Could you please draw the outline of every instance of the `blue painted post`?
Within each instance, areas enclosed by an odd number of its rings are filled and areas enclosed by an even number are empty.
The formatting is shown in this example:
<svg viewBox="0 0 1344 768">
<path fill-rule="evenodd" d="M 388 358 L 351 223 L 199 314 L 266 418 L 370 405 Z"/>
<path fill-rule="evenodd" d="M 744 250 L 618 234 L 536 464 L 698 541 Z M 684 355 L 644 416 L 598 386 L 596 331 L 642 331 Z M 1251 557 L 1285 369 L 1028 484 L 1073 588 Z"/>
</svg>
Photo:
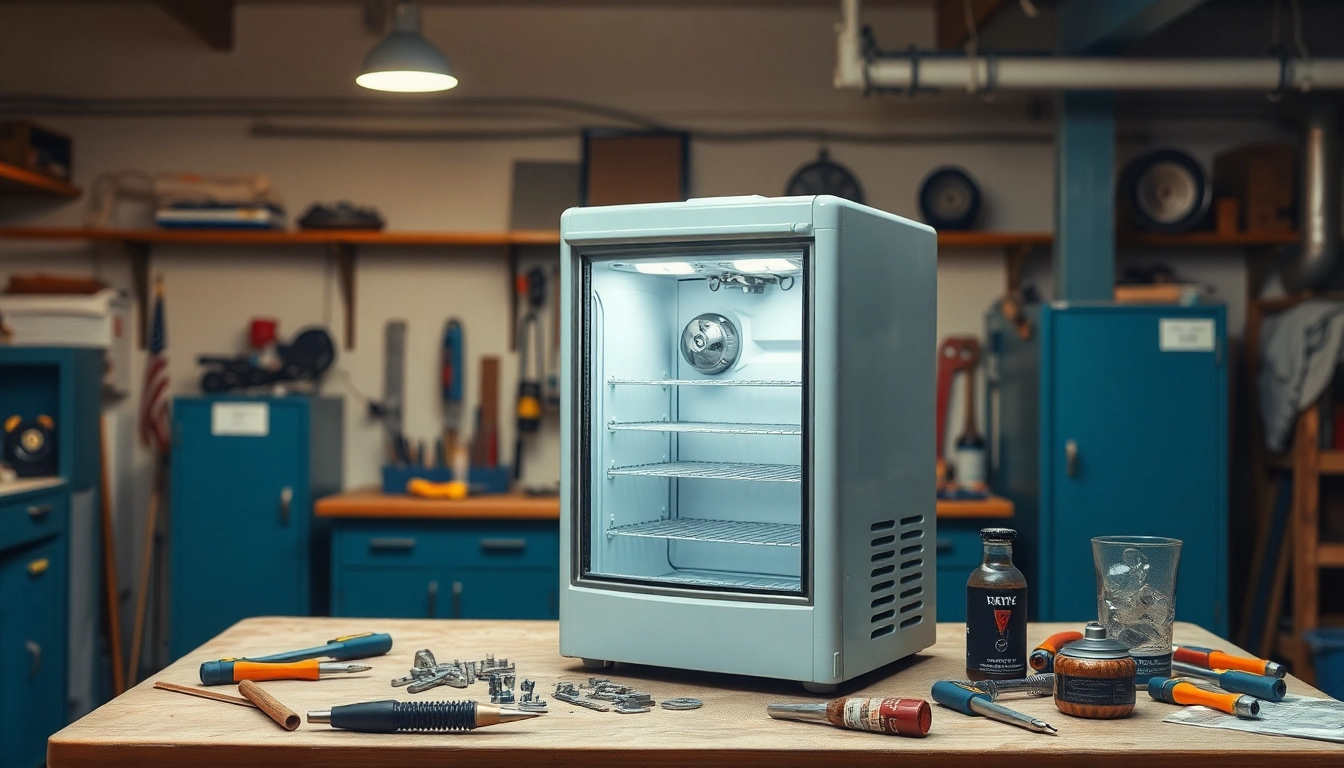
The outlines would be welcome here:
<svg viewBox="0 0 1344 768">
<path fill-rule="evenodd" d="M 1110 92 L 1074 92 L 1060 94 L 1057 99 L 1058 113 L 1056 120 L 1056 212 L 1053 268 L 1056 299 L 1071 301 L 1110 300 L 1113 296 L 1115 268 L 1114 193 L 1114 98 Z"/>
</svg>

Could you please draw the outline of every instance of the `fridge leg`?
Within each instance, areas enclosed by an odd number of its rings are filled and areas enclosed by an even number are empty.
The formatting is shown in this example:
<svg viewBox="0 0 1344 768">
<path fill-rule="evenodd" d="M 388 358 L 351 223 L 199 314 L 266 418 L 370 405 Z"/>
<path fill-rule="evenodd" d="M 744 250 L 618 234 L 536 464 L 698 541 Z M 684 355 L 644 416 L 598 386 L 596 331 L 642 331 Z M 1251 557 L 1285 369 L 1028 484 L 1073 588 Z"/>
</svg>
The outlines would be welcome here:
<svg viewBox="0 0 1344 768">
<path fill-rule="evenodd" d="M 833 694 L 837 692 L 839 687 L 838 684 L 829 683 L 803 682 L 802 686 L 807 692 L 815 694 Z"/>
<path fill-rule="evenodd" d="M 605 660 L 585 658 L 581 659 L 584 668 L 592 670 L 605 669 L 614 666 L 613 662 Z"/>
</svg>

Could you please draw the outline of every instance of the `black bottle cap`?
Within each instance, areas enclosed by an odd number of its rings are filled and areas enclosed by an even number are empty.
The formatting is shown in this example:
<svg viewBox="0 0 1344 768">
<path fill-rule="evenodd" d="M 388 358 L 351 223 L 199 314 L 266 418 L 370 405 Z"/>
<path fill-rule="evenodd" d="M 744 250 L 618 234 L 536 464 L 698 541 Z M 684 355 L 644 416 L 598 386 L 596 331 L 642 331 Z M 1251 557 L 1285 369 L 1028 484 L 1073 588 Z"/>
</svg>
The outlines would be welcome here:
<svg viewBox="0 0 1344 768">
<path fill-rule="evenodd" d="M 984 541 L 1011 541 L 1015 540 L 1017 534 L 1014 529 L 1006 528 L 985 528 L 980 531 L 980 538 Z"/>
</svg>

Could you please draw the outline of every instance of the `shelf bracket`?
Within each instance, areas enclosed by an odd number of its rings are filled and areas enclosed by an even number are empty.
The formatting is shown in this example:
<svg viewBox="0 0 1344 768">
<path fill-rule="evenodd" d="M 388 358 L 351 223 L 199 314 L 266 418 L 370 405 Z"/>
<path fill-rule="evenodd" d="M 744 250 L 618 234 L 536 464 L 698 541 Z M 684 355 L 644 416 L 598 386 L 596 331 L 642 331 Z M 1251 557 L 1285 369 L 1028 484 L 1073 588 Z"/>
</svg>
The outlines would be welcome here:
<svg viewBox="0 0 1344 768">
<path fill-rule="evenodd" d="M 150 264 L 151 248 L 148 242 L 126 241 L 123 246 L 129 260 L 132 271 L 133 289 L 137 306 L 137 328 L 138 348 L 142 350 L 147 347 L 149 322 L 149 299 L 151 294 L 150 277 Z"/>
<path fill-rule="evenodd" d="M 340 295 L 344 317 L 344 350 L 354 350 L 355 340 L 356 292 L 355 279 L 356 257 L 356 247 L 353 243 L 333 242 L 330 246 L 331 255 L 335 259 L 338 271 Z"/>
</svg>

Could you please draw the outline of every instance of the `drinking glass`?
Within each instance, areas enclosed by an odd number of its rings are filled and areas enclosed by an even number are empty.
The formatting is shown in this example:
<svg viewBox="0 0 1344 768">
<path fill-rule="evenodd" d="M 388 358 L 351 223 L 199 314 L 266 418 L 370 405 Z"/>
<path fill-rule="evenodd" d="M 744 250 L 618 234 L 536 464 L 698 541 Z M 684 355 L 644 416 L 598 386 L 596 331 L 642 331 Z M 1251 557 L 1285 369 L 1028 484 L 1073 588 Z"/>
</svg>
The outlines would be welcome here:
<svg viewBox="0 0 1344 768">
<path fill-rule="evenodd" d="M 1097 586 L 1098 621 L 1106 628 L 1107 636 L 1127 645 L 1136 663 L 1136 681 L 1142 685 L 1151 677 L 1170 677 L 1172 653 L 1172 628 L 1175 612 L 1175 597 L 1182 540 L 1148 536 L 1104 536 L 1091 539 Z"/>
</svg>

